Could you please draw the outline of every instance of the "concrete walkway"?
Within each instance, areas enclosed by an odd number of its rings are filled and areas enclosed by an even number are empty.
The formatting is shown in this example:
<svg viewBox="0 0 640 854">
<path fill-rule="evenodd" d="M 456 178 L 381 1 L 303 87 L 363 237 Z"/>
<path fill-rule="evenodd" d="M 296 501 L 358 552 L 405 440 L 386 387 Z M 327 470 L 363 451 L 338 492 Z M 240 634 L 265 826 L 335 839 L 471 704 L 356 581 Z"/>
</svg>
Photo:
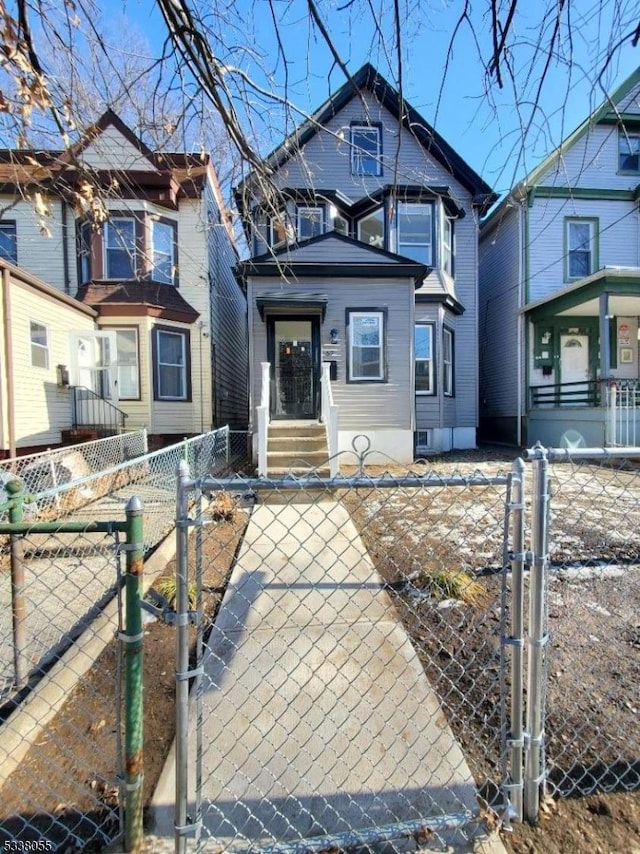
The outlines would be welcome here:
<svg viewBox="0 0 640 854">
<path fill-rule="evenodd" d="M 452 815 L 471 819 L 478 814 L 472 775 L 414 651 L 344 506 L 332 500 L 304 505 L 260 505 L 254 510 L 206 652 L 203 683 L 202 840 L 209 840 L 203 850 L 238 849 L 294 842 L 318 836 L 332 837 L 321 848 L 341 847 L 349 832 L 378 830 L 368 836 L 372 843 L 397 833 L 396 824 L 408 822 L 414 827 Z M 174 758 L 170 757 L 154 799 L 155 834 L 166 839 L 173 834 Z M 473 832 L 468 825 L 463 833 L 451 830 L 440 835 L 460 851 L 473 850 L 464 838 Z M 191 708 L 190 778 L 193 782 L 195 763 L 195 713 Z"/>
</svg>

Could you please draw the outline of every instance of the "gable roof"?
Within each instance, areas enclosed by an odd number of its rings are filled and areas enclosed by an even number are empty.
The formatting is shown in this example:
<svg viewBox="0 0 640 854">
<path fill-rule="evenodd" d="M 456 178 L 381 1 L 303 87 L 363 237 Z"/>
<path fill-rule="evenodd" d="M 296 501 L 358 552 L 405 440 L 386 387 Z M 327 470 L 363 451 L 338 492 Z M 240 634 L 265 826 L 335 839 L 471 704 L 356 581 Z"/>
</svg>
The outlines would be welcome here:
<svg viewBox="0 0 640 854">
<path fill-rule="evenodd" d="M 594 127 L 599 124 L 608 124 L 620 122 L 621 116 L 617 110 L 617 105 L 626 98 L 633 89 L 640 84 L 640 65 L 572 132 L 526 176 L 514 185 L 488 217 L 481 223 L 481 230 L 487 230 L 496 220 L 496 216 L 502 211 L 509 200 L 516 197 L 522 198 L 530 188 L 535 187 L 541 177 L 547 173 L 562 157 Z"/>
<path fill-rule="evenodd" d="M 153 168 L 157 168 L 153 162 L 153 153 L 133 132 L 112 109 L 108 108 L 104 114 L 92 125 L 84 131 L 80 139 L 67 150 L 61 153 L 59 164 L 69 164 L 83 152 L 97 138 L 110 126 L 114 127 L 131 145 L 139 151 L 141 155 L 149 161 Z"/>
<path fill-rule="evenodd" d="M 321 131 L 324 125 L 329 121 L 360 92 L 364 90 L 371 92 L 402 126 L 412 133 L 425 150 L 445 167 L 473 195 L 475 204 L 492 204 L 497 198 L 491 188 L 429 124 L 371 64 L 367 62 L 314 113 L 263 160 L 272 169 L 278 169 L 300 150 L 311 138 Z M 236 198 L 241 198 L 241 188 L 250 181 L 253 173 L 249 173 L 240 184 L 236 191 Z"/>
</svg>

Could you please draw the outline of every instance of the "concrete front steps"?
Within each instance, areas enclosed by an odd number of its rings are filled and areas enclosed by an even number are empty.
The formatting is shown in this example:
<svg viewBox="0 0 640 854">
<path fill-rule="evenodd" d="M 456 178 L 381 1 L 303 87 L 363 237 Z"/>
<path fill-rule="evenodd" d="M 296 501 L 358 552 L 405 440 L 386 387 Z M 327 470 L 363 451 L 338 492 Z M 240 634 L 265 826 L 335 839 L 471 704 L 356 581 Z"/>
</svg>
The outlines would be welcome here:
<svg viewBox="0 0 640 854">
<path fill-rule="evenodd" d="M 267 451 L 267 469 L 269 477 L 280 477 L 288 474 L 303 475 L 312 472 L 322 477 L 330 476 L 325 426 L 315 421 L 272 421 L 269 425 Z"/>
</svg>

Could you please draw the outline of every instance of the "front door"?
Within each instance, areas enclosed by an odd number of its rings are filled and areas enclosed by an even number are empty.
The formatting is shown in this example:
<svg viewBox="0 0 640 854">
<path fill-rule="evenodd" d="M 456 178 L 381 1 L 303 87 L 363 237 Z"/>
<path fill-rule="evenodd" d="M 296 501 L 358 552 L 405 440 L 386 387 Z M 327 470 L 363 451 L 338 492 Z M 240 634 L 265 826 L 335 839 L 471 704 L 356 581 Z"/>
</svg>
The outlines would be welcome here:
<svg viewBox="0 0 640 854">
<path fill-rule="evenodd" d="M 580 405 L 585 405 L 588 401 L 588 382 L 590 378 L 589 365 L 589 340 L 587 335 L 575 334 L 562 334 L 560 338 L 561 356 L 561 384 L 572 384 L 565 392 L 567 401 Z"/>
<path fill-rule="evenodd" d="M 277 419 L 316 419 L 318 411 L 319 345 L 319 318 L 303 318 L 289 317 L 287 318 L 270 318 L 268 322 L 268 356 L 272 372 L 271 417 Z"/>
</svg>

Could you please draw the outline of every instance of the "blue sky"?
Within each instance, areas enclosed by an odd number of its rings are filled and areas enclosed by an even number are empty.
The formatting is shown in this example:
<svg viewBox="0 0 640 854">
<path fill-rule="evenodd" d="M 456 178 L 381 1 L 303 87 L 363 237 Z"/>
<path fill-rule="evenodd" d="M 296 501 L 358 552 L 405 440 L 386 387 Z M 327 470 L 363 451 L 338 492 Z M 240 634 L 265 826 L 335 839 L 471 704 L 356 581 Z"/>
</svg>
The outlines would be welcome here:
<svg viewBox="0 0 640 854">
<path fill-rule="evenodd" d="M 460 0 L 421 0 L 402 19 L 399 53 L 402 59 L 403 89 L 406 98 L 498 193 L 502 193 L 543 158 L 604 99 L 604 90 L 594 84 L 613 45 L 638 24 L 637 4 L 628 0 L 585 0 L 571 4 L 571 40 L 564 28 L 560 46 L 551 63 L 538 100 L 537 91 L 546 55 L 535 47 L 539 37 L 545 46 L 554 21 L 542 14 L 551 0 L 528 0 L 513 21 L 512 80 L 504 67 L 505 83 L 503 90 L 485 76 L 480 56 L 488 60 L 491 46 L 488 22 L 481 14 L 489 4 L 477 0 L 474 4 L 473 31 L 465 21 L 459 28 L 447 65 L 447 50 L 463 4 Z M 305 1 L 238 0 L 229 6 L 224 27 L 215 23 L 223 38 L 212 46 L 222 62 L 241 68 L 267 90 L 286 95 L 303 114 L 317 108 L 345 79 L 315 27 L 311 26 Z M 398 84 L 398 50 L 393 38 L 392 4 L 385 0 L 317 0 L 318 8 L 339 52 L 352 73 L 368 60 L 394 85 Z M 256 108 L 245 116 L 263 154 L 279 143 L 292 128 L 275 102 L 266 106 L 264 99 L 256 100 Z M 152 51 L 157 49 L 166 30 L 153 0 L 126 0 L 124 11 L 149 41 Z M 601 80 L 609 92 L 640 65 L 640 46 L 634 48 L 628 39 L 614 54 Z M 277 16 L 280 44 L 276 37 L 273 14 Z M 293 113 L 296 123 L 303 116 Z"/>
</svg>

